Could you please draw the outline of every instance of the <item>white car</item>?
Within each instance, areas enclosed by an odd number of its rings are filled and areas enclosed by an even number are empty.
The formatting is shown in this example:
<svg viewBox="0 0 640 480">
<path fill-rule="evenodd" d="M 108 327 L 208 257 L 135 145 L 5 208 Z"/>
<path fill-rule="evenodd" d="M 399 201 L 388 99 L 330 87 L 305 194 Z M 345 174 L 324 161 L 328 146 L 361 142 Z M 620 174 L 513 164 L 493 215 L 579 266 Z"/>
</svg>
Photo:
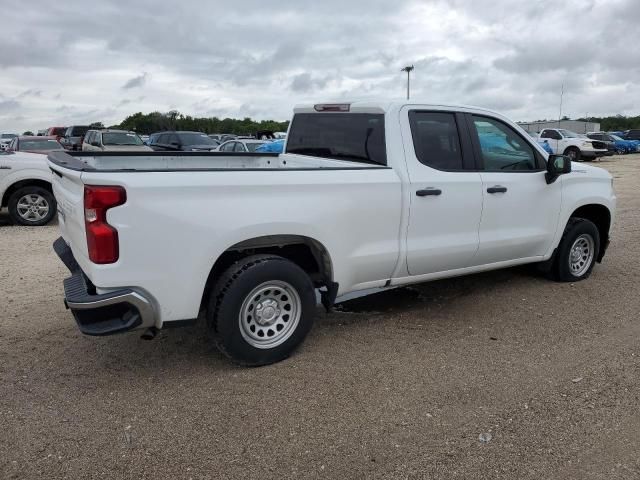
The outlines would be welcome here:
<svg viewBox="0 0 640 480">
<path fill-rule="evenodd" d="M 597 140 L 593 140 L 583 135 L 564 129 L 543 129 L 540 134 L 540 140 L 548 143 L 554 154 L 559 154 L 566 155 L 573 161 L 589 161 L 607 155 L 607 148 L 605 143 Z"/>
<path fill-rule="evenodd" d="M 503 116 L 488 110 L 455 106 L 383 101 L 299 106 L 295 109 L 284 154 L 238 155 L 180 152 L 149 156 L 131 155 L 79 158 L 61 151 L 49 155 L 62 235 L 53 246 L 73 274 L 64 281 L 66 302 L 84 334 L 103 335 L 143 328 L 151 338 L 158 329 L 206 318 L 218 345 L 232 359 L 244 365 L 262 365 L 285 359 L 312 329 L 318 291 L 327 309 L 347 295 L 361 295 L 394 287 L 534 262 L 559 281 L 576 282 L 587 278 L 606 252 L 616 204 L 611 175 L 603 169 L 570 162 L 567 156 L 548 155 L 525 131 Z"/>
<path fill-rule="evenodd" d="M 223 143 L 216 148 L 216 151 L 225 152 L 230 152 L 251 153 L 255 152 L 258 147 L 268 142 L 263 140 L 249 139 L 233 139 L 235 140 L 230 140 Z"/>
<path fill-rule="evenodd" d="M 17 134 L 7 133 L 2 133 L 4 134 L 0 134 L 0 150 L 6 150 L 13 139 L 17 137 L 18 136 Z"/>
<path fill-rule="evenodd" d="M 0 197 L 1 201 L 0 208 L 7 207 L 11 218 L 15 224 L 31 226 L 40 226 L 49 223 L 55 215 L 56 209 L 56 202 L 52 190 L 52 174 L 48 166 L 46 156 L 41 154 L 22 152 L 10 152 L 2 151 L 0 155 Z"/>
</svg>

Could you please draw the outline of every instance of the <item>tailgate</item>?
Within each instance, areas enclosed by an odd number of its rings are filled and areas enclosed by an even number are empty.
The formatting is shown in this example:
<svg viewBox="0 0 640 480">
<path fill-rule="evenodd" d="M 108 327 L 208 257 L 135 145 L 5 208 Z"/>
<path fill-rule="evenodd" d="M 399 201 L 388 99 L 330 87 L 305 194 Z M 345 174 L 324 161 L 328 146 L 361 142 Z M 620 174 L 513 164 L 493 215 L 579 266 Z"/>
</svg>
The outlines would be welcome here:
<svg viewBox="0 0 640 480">
<path fill-rule="evenodd" d="M 75 258 L 81 266 L 85 265 L 89 262 L 87 248 L 84 217 L 84 185 L 81 178 L 82 172 L 61 167 L 49 161 L 49 165 L 53 173 L 53 192 L 58 205 L 58 213 L 59 227 L 63 238 L 71 248 Z"/>
</svg>

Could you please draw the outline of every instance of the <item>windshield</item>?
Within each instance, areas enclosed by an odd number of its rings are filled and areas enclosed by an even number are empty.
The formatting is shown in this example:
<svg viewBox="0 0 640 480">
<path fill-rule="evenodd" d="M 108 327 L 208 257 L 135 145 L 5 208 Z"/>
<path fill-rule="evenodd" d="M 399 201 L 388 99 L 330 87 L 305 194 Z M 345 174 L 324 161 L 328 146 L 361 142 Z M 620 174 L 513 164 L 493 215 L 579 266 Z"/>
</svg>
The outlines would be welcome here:
<svg viewBox="0 0 640 480">
<path fill-rule="evenodd" d="M 179 135 L 183 145 L 210 145 L 214 147 L 219 143 L 213 140 L 205 134 L 201 133 L 181 133 Z"/>
<path fill-rule="evenodd" d="M 624 140 L 620 137 L 616 135 L 610 135 L 611 137 L 612 138 L 617 141 L 621 141 Z"/>
<path fill-rule="evenodd" d="M 249 152 L 255 152 L 257 148 L 264 144 L 266 142 L 254 142 L 250 143 L 247 143 L 245 144 Z"/>
<path fill-rule="evenodd" d="M 575 132 L 567 130 L 561 129 L 559 129 L 558 132 L 559 132 L 566 138 L 579 138 L 582 136 L 581 135 Z"/>
<path fill-rule="evenodd" d="M 49 139 L 47 140 L 24 140 L 20 141 L 19 145 L 19 149 L 22 150 L 49 151 L 50 150 L 64 150 L 61 144 L 55 140 Z"/>
<path fill-rule="evenodd" d="M 346 113 L 299 113 L 294 116 L 287 144 L 287 153 L 314 156 L 326 158 L 386 165 L 385 123 L 384 114 Z"/>
<path fill-rule="evenodd" d="M 4 133 L 6 134 L 2 134 L 0 138 L 5 139 L 12 139 L 18 136 L 16 135 L 18 134 L 8 134 Z"/>
<path fill-rule="evenodd" d="M 126 145 L 130 146 L 137 145 L 143 145 L 142 140 L 135 133 L 115 132 L 103 132 L 103 145 Z"/>
</svg>

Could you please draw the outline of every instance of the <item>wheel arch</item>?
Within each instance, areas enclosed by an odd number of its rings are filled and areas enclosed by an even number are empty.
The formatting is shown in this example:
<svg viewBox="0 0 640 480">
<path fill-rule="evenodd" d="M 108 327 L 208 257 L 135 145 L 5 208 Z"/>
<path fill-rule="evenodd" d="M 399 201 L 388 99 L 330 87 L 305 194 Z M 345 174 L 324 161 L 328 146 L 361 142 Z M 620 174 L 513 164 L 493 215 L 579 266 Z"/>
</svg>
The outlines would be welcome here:
<svg viewBox="0 0 640 480">
<path fill-rule="evenodd" d="M 337 288 L 333 282 L 333 264 L 327 248 L 320 242 L 310 237 L 299 235 L 281 234 L 283 235 L 270 235 L 251 238 L 234 244 L 227 248 L 216 260 L 211 268 L 204 287 L 200 310 L 202 314 L 208 302 L 208 296 L 217 278 L 234 263 L 246 257 L 257 254 L 271 254 L 283 257 L 293 262 L 305 271 L 310 277 L 317 288 L 326 287 L 328 292 L 333 292 L 334 298 Z"/>
<path fill-rule="evenodd" d="M 611 222 L 611 212 L 607 207 L 601 204 L 591 204 L 583 205 L 574 210 L 570 216 L 570 218 L 582 218 L 590 221 L 596 225 L 600 236 L 600 245 L 597 260 L 599 262 L 601 261 L 605 253 L 607 247 Z"/>
<path fill-rule="evenodd" d="M 8 205 L 9 199 L 16 191 L 20 189 L 25 187 L 34 186 L 42 188 L 52 193 L 53 195 L 52 183 L 46 180 L 31 178 L 33 179 L 26 179 L 17 181 L 10 185 L 5 191 L 1 200 L 0 205 L 1 207 L 5 207 Z"/>
</svg>

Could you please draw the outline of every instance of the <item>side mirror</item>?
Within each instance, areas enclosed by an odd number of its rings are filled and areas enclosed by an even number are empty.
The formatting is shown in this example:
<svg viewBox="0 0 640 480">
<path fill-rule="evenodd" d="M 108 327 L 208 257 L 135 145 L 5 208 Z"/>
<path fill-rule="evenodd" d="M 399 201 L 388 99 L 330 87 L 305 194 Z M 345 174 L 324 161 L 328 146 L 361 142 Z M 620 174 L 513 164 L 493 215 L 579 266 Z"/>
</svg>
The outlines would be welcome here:
<svg viewBox="0 0 640 480">
<path fill-rule="evenodd" d="M 568 156 L 552 154 L 553 155 L 549 155 L 547 162 L 547 169 L 546 178 L 547 184 L 553 183 L 560 175 L 570 173 L 571 171 L 571 160 Z"/>
<path fill-rule="evenodd" d="M 177 142 L 174 141 L 170 143 L 170 145 L 172 148 L 176 148 L 176 149 L 180 148 L 180 144 Z"/>
</svg>

